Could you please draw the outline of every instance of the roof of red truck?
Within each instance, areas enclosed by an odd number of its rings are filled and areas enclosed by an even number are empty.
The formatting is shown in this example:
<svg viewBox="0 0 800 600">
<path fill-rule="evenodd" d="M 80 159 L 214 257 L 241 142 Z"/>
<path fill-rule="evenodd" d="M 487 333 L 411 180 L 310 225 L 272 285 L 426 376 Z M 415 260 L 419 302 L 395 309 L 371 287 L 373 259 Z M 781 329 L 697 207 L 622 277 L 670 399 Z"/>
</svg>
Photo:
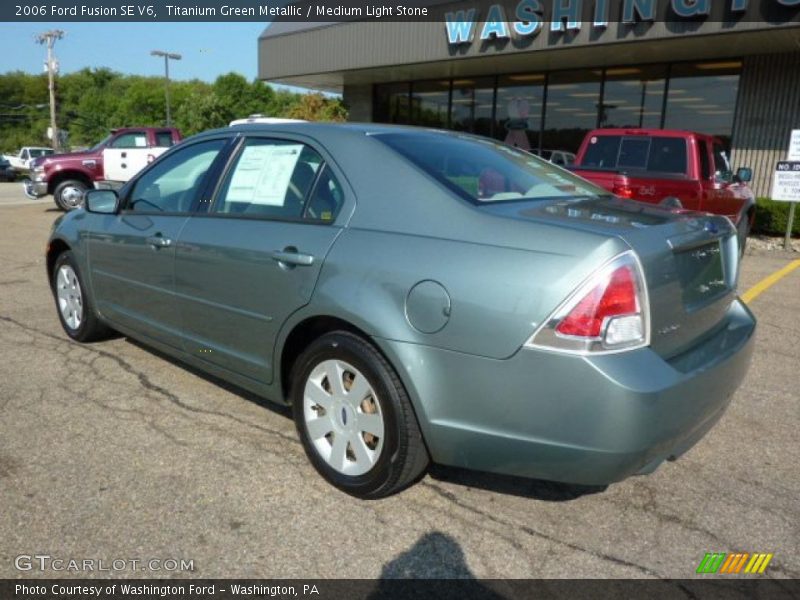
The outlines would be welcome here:
<svg viewBox="0 0 800 600">
<path fill-rule="evenodd" d="M 654 136 L 667 137 L 691 137 L 713 138 L 714 136 L 686 130 L 668 129 L 632 128 L 600 128 L 591 131 L 589 135 L 623 135 L 627 136 L 632 135 Z"/>
</svg>

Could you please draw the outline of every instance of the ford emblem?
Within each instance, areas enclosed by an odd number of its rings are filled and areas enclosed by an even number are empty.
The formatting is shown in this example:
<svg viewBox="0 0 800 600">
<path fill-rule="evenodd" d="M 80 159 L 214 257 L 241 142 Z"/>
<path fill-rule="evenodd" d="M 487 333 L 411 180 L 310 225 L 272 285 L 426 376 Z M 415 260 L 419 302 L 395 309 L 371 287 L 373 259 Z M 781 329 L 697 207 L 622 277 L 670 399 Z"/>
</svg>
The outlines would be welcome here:
<svg viewBox="0 0 800 600">
<path fill-rule="evenodd" d="M 704 231 L 705 231 L 711 234 L 716 234 L 720 231 L 719 230 L 716 224 L 712 221 L 706 221 L 704 227 Z"/>
</svg>

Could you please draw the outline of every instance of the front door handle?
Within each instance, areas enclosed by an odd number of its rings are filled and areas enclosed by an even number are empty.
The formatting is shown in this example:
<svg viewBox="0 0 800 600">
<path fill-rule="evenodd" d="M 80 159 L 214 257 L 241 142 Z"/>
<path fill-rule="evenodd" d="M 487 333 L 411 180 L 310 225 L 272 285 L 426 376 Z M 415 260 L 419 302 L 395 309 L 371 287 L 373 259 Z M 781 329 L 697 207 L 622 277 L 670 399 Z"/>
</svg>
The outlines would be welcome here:
<svg viewBox="0 0 800 600">
<path fill-rule="evenodd" d="M 173 240 L 163 237 L 160 233 L 146 238 L 146 242 L 150 245 L 157 249 L 171 246 Z"/>
<path fill-rule="evenodd" d="M 288 247 L 283 250 L 271 252 L 271 258 L 277 262 L 282 266 L 309 266 L 313 265 L 314 259 L 312 255 L 301 253 L 294 247 Z"/>
</svg>

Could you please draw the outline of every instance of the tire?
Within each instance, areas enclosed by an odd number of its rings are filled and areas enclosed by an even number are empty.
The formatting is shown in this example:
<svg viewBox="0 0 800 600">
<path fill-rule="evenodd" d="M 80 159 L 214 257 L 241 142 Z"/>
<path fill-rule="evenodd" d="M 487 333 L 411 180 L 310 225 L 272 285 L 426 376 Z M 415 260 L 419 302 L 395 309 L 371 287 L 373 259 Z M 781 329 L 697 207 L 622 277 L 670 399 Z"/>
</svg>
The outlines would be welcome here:
<svg viewBox="0 0 800 600">
<path fill-rule="evenodd" d="M 85 192 L 90 188 L 85 183 L 79 180 L 68 179 L 63 181 L 57 185 L 54 191 L 54 200 L 56 204 L 61 210 L 70 211 L 83 206 Z"/>
<path fill-rule="evenodd" d="M 51 274 L 50 281 L 58 316 L 64 330 L 70 338 L 79 342 L 86 343 L 109 338 L 114 333 L 107 326 L 100 321 L 95 311 L 74 258 L 70 251 L 65 251 L 58 256 Z"/>
<path fill-rule="evenodd" d="M 683 208 L 680 199 L 673 196 L 669 196 L 662 199 L 659 203 L 660 206 L 672 209 L 679 209 Z"/>
<path fill-rule="evenodd" d="M 382 355 L 361 337 L 345 331 L 336 331 L 322 336 L 311 344 L 298 358 L 292 370 L 290 394 L 298 433 L 310 462 L 327 481 L 344 492 L 363 499 L 374 499 L 394 494 L 417 480 L 424 472 L 429 462 L 429 457 L 409 398 L 395 371 Z M 338 379 L 340 387 L 334 389 L 331 379 Z M 350 398 L 351 392 L 359 395 Z"/>
<path fill-rule="evenodd" d="M 739 247 L 739 257 L 741 260 L 744 256 L 747 240 L 750 230 L 750 214 L 744 214 L 740 219 L 737 228 L 737 236 Z"/>
</svg>

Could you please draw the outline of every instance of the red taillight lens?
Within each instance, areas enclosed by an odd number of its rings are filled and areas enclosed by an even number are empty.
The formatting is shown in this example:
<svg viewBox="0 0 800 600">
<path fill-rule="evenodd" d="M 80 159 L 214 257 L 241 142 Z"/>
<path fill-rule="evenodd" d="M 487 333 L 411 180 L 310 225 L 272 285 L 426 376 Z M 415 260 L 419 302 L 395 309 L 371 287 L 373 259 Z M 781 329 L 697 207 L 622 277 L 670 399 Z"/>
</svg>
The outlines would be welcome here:
<svg viewBox="0 0 800 600">
<path fill-rule="evenodd" d="M 633 251 L 627 251 L 617 256 L 601 267 L 583 283 L 558 307 L 545 320 L 527 342 L 525 346 L 577 353 L 615 352 L 643 347 L 649 345 L 649 303 L 643 270 Z"/>
<path fill-rule="evenodd" d="M 629 186 L 625 184 L 614 184 L 612 191 L 613 194 L 621 198 L 630 199 L 634 197 L 633 189 Z"/>
<path fill-rule="evenodd" d="M 607 280 L 600 283 L 587 294 L 569 313 L 559 324 L 555 329 L 559 334 L 595 338 L 600 336 L 605 319 L 612 317 L 638 313 L 638 305 L 635 278 L 632 268 L 628 265 L 624 265 L 615 270 Z"/>
</svg>

